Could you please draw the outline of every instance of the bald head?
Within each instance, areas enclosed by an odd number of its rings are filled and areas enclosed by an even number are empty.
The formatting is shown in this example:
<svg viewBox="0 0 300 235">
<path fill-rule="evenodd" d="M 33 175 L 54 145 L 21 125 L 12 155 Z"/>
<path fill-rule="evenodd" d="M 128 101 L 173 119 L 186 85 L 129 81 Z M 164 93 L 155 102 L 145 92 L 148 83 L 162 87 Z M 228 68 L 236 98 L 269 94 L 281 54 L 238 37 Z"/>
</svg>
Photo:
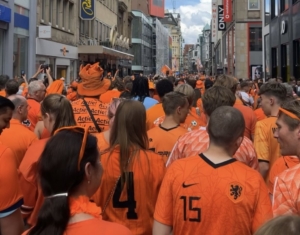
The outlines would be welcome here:
<svg viewBox="0 0 300 235">
<path fill-rule="evenodd" d="M 11 100 L 15 107 L 15 109 L 13 113 L 13 118 L 19 120 L 21 122 L 27 119 L 28 109 L 27 111 L 28 106 L 26 98 L 20 95 L 12 95 L 7 98 L 10 100 Z"/>
</svg>

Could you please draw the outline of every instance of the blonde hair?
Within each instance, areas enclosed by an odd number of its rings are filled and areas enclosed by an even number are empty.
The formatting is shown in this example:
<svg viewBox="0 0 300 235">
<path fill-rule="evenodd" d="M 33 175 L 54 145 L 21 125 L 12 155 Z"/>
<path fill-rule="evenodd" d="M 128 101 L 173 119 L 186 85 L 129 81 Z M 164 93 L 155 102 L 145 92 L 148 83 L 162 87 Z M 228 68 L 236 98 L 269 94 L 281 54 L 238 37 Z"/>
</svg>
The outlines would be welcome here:
<svg viewBox="0 0 300 235">
<path fill-rule="evenodd" d="M 195 94 L 193 87 L 188 84 L 181 84 L 176 87 L 174 91 L 179 92 L 185 95 L 187 97 L 190 107 L 193 103 Z"/>
</svg>

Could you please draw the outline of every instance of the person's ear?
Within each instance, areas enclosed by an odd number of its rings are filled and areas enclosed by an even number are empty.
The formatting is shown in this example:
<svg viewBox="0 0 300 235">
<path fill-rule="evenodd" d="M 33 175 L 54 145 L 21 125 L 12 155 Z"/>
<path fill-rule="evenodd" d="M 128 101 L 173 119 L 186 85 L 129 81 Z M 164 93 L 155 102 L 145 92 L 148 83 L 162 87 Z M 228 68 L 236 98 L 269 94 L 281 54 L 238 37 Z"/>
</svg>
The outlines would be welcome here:
<svg viewBox="0 0 300 235">
<path fill-rule="evenodd" d="M 87 163 L 86 164 L 84 169 L 85 171 L 85 178 L 86 178 L 88 182 L 90 182 L 93 176 L 93 168 L 90 162 L 89 162 Z"/>
</svg>

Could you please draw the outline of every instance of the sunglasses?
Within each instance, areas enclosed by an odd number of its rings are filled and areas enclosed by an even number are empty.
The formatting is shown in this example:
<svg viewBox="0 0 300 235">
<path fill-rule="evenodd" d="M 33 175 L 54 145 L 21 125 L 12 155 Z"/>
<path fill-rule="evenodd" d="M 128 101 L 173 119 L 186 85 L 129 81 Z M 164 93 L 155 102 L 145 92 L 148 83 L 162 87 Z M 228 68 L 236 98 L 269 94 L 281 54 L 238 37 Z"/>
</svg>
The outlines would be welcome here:
<svg viewBox="0 0 300 235">
<path fill-rule="evenodd" d="M 87 128 L 79 126 L 67 126 L 69 127 L 64 127 L 57 129 L 54 133 L 54 135 L 60 132 L 60 131 L 67 130 L 76 132 L 84 134 L 83 135 L 83 137 L 82 142 L 78 159 L 78 171 L 80 171 L 80 163 L 83 157 L 86 145 L 87 139 L 89 132 Z"/>
<path fill-rule="evenodd" d="M 298 117 L 293 113 L 285 109 L 281 108 L 279 108 L 279 112 L 281 112 L 285 114 L 291 118 L 295 119 L 299 121 L 300 121 L 300 118 Z"/>
</svg>

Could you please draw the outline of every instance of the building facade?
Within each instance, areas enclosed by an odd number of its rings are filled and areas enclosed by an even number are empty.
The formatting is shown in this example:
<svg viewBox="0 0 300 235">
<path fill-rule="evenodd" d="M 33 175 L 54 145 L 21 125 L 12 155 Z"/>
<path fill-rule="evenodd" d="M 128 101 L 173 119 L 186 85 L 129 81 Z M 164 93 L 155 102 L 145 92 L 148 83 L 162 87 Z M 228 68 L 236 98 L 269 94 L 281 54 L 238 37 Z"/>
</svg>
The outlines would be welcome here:
<svg viewBox="0 0 300 235">
<path fill-rule="evenodd" d="M 30 76 L 34 74 L 35 54 L 35 45 L 36 23 L 35 14 L 31 14 L 32 12 L 36 12 L 36 0 L 7 0 L 5 1 L 1 0 L 0 5 L 0 74 L 5 74 L 10 76 L 11 78 L 15 76 L 21 76 L 21 72 Z"/>
<path fill-rule="evenodd" d="M 160 75 L 161 69 L 164 65 L 166 65 L 170 67 L 170 62 L 169 57 L 170 59 L 169 41 L 170 35 L 168 31 L 157 18 L 153 18 L 153 53 L 155 68 L 155 73 Z"/>
<path fill-rule="evenodd" d="M 211 29 L 209 25 L 207 24 L 203 27 L 202 33 L 199 38 L 200 44 L 200 58 L 202 66 L 203 67 L 199 70 L 205 73 L 206 75 L 210 75 L 211 73 L 212 66 L 211 49 Z"/>
<path fill-rule="evenodd" d="M 232 75 L 238 78 L 249 78 L 256 79 L 262 77 L 262 66 L 263 62 L 262 57 L 262 19 L 261 14 L 263 1 L 257 0 L 232 0 L 234 1 L 226 0 L 227 4 L 223 5 L 223 0 L 212 0 L 212 38 L 213 48 L 212 52 L 213 58 L 213 73 L 216 74 L 222 72 Z"/>
<path fill-rule="evenodd" d="M 153 39 L 154 30 L 153 25 L 152 18 L 139 11 L 132 11 L 133 15 L 134 15 L 132 23 L 132 51 L 134 58 L 132 64 L 132 73 L 143 73 L 144 75 L 148 75 L 156 72 L 155 62 L 155 58 L 153 56 L 153 43 L 155 40 L 155 38 Z"/>
<path fill-rule="evenodd" d="M 299 80 L 300 78 L 300 33 L 299 29 L 300 25 L 300 0 L 265 0 L 263 6 L 263 11 L 262 18 L 263 16 L 264 54 L 263 52 L 264 60 L 264 66 L 265 78 L 274 78 L 281 77 L 285 82 L 290 80 L 292 76 Z"/>
<path fill-rule="evenodd" d="M 91 19 L 85 19 L 81 16 L 77 17 L 79 24 L 78 55 L 79 61 L 83 63 L 92 63 L 99 62 L 101 66 L 105 71 L 105 73 L 110 72 L 114 74 L 118 68 L 120 76 L 125 76 L 131 73 L 131 68 L 133 56 L 130 52 L 131 42 L 131 24 L 133 17 L 131 13 L 131 0 L 110 1 L 106 0 L 107 1 L 94 1 L 95 5 L 94 17 Z"/>
<path fill-rule="evenodd" d="M 37 18 L 38 32 L 36 40 L 36 71 L 41 64 L 48 65 L 51 69 L 53 78 L 59 78 L 63 77 L 66 79 L 66 83 L 69 83 L 76 78 L 78 69 L 78 53 L 77 46 L 79 29 L 77 20 L 79 8 L 78 7 L 78 1 L 66 0 L 37 0 Z M 42 33 L 43 29 L 45 31 L 49 31 L 48 35 Z M 47 27 L 40 27 L 42 26 L 49 26 Z"/>
<path fill-rule="evenodd" d="M 181 18 L 179 13 L 172 13 L 166 12 L 164 18 L 160 19 L 160 20 L 164 26 L 168 29 L 170 34 L 172 37 L 172 68 L 171 68 L 173 72 L 178 73 L 183 71 L 183 43 L 184 41 L 181 29 Z"/>
<path fill-rule="evenodd" d="M 187 72 L 188 70 L 189 72 L 189 53 L 191 49 L 192 49 L 194 45 L 192 44 L 186 44 L 184 45 L 183 54 L 183 71 Z"/>
</svg>

